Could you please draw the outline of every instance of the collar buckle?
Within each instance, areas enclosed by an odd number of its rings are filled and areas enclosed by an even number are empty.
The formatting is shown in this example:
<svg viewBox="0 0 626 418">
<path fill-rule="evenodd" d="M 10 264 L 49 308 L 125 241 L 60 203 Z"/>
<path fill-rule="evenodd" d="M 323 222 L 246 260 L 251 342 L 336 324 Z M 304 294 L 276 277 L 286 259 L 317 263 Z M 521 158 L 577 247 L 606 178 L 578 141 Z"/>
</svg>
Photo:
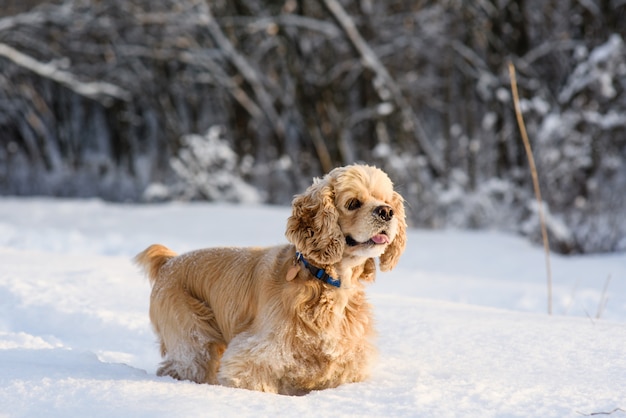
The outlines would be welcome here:
<svg viewBox="0 0 626 418">
<path fill-rule="evenodd" d="M 323 282 L 335 287 L 340 288 L 341 284 L 341 280 L 332 277 L 323 269 L 312 265 L 303 257 L 302 253 L 296 251 L 296 262 L 302 262 L 305 267 L 310 271 L 312 275 Z"/>
</svg>

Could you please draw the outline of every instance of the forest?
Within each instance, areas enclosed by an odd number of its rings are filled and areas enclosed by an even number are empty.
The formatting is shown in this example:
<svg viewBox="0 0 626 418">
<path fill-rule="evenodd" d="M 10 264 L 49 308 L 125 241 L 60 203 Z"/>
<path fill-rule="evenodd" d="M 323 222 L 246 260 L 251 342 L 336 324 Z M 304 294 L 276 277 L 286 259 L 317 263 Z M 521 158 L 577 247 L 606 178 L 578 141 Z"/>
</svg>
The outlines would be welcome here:
<svg viewBox="0 0 626 418">
<path fill-rule="evenodd" d="M 386 170 L 405 198 L 411 226 L 429 228 L 491 228 L 522 233 L 538 243 L 541 239 L 537 205 L 534 199 L 530 170 L 516 121 L 508 69 L 510 62 L 516 69 L 522 112 L 536 161 L 552 249 L 565 254 L 626 251 L 626 1 L 620 0 L 181 0 L 2 0 L 0 10 L 0 195 L 79 197 L 95 197 L 122 202 L 197 200 L 289 204 L 293 196 L 333 167 L 358 162 L 372 163 Z"/>
</svg>

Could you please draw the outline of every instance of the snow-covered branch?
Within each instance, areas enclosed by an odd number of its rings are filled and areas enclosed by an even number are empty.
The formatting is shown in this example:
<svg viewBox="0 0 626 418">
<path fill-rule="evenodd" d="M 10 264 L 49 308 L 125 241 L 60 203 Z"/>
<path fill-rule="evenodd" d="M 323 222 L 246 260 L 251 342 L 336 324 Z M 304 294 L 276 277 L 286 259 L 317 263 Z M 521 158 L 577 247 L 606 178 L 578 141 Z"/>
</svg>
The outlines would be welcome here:
<svg viewBox="0 0 626 418">
<path fill-rule="evenodd" d="M 111 99 L 116 99 L 126 101 L 130 101 L 130 95 L 123 89 L 110 83 L 100 81 L 92 82 L 82 82 L 73 74 L 60 68 L 52 62 L 48 63 L 42 63 L 6 44 L 0 43 L 0 55 L 10 60 L 15 64 L 31 71 L 42 77 L 52 80 L 70 89 L 80 95 L 88 98 L 102 102 L 104 104 L 109 104 Z"/>
</svg>

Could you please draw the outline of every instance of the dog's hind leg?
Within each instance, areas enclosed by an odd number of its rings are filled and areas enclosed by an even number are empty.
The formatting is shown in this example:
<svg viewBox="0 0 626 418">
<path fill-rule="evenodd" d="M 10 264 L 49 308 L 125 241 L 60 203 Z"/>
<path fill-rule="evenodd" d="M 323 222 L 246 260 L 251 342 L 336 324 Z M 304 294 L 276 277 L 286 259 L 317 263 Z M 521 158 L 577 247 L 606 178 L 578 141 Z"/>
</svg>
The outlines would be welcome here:
<svg viewBox="0 0 626 418">
<path fill-rule="evenodd" d="M 161 364 L 157 371 L 157 376 L 170 376 L 179 380 L 190 380 L 199 383 L 218 384 L 217 375 L 221 358 L 226 346 L 222 343 L 207 343 L 201 351 L 182 353 L 179 351 L 175 354 L 166 353 L 164 361 Z"/>
<path fill-rule="evenodd" d="M 151 319 L 161 344 L 161 353 L 164 359 L 157 371 L 157 375 L 162 376 L 166 375 L 181 380 L 189 380 L 199 383 L 217 384 L 217 372 L 225 346 L 222 335 L 217 325 L 212 309 L 205 303 L 178 289 L 174 290 L 163 288 L 154 296 L 151 305 Z"/>
</svg>

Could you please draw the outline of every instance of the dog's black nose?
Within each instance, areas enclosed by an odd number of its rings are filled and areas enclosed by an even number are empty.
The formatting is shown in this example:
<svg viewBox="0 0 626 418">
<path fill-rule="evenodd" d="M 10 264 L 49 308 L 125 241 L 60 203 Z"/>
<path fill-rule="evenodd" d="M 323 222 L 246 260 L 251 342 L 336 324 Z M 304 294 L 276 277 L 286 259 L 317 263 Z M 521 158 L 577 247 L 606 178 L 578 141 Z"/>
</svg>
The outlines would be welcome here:
<svg viewBox="0 0 626 418">
<path fill-rule="evenodd" d="M 393 218 L 394 214 L 393 209 L 389 206 L 383 205 L 385 206 L 379 206 L 374 209 L 373 214 L 377 217 L 384 221 L 389 221 Z"/>
</svg>

